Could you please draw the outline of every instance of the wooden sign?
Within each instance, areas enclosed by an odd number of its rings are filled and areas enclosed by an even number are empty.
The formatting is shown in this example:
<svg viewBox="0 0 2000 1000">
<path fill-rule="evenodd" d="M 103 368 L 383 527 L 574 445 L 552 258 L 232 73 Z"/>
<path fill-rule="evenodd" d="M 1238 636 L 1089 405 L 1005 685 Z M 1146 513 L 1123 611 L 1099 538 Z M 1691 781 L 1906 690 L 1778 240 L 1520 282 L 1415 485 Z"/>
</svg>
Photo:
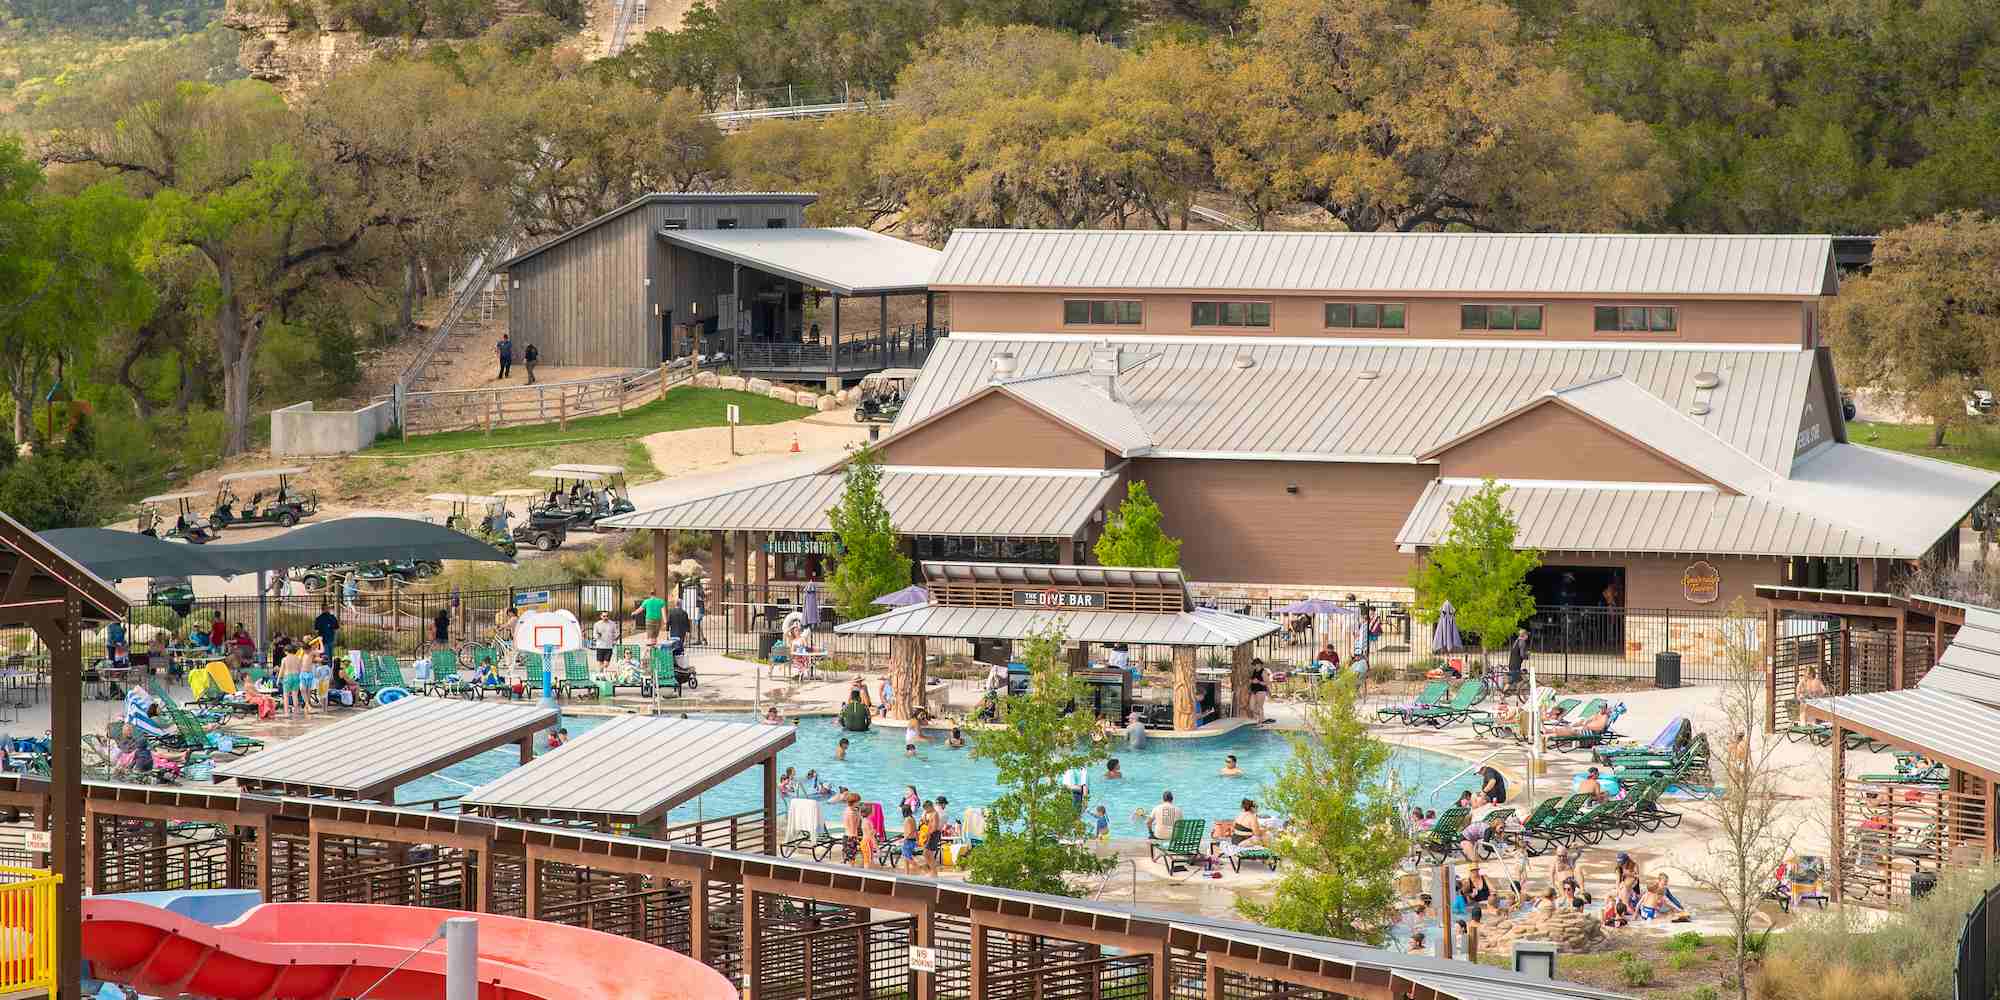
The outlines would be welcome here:
<svg viewBox="0 0 2000 1000">
<path fill-rule="evenodd" d="M 1080 609 L 1101 610 L 1107 606 L 1106 595 L 1101 592 L 1079 592 L 1049 589 L 1045 590 L 1014 590 L 1013 595 L 1013 607 L 1042 610 L 1061 610 Z"/>
<path fill-rule="evenodd" d="M 1706 604 L 1716 602 L 1719 597 L 1720 574 L 1716 567 L 1704 559 L 1687 567 L 1681 578 L 1685 599 L 1691 603 Z"/>
</svg>

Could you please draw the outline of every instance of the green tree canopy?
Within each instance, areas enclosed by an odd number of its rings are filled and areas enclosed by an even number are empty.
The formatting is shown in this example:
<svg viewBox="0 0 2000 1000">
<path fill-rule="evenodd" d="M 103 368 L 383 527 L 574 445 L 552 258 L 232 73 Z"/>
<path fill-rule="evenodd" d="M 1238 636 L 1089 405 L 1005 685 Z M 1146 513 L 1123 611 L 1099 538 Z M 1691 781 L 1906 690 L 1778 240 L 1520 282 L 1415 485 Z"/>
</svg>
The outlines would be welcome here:
<svg viewBox="0 0 2000 1000">
<path fill-rule="evenodd" d="M 1478 491 L 1453 505 L 1444 539 L 1427 551 L 1412 580 L 1419 619 L 1434 623 L 1445 601 L 1452 604 L 1460 631 L 1477 634 L 1484 649 L 1497 650 L 1507 645 L 1520 623 L 1532 615 L 1536 606 L 1525 576 L 1540 564 L 1540 552 L 1515 548 L 1517 522 L 1502 500 L 1508 488 L 1488 479 Z"/>
<path fill-rule="evenodd" d="M 1848 280 L 1827 311 L 1826 334 L 1847 384 L 1874 387 L 1933 423 L 1933 445 L 1942 445 L 1948 426 L 1964 418 L 1964 401 L 1974 388 L 1989 388 L 1992 376 L 2000 373 L 2000 222 L 1970 211 L 1942 216 L 1885 233 L 1876 246 L 1870 273 Z"/>
<path fill-rule="evenodd" d="M 1083 682 L 1068 673 L 1060 628 L 1054 625 L 1023 640 L 1023 658 L 1031 672 L 1029 693 L 1001 698 L 998 725 L 973 731 L 970 754 L 994 764 L 1000 795 L 988 806 L 989 828 L 987 840 L 967 856 L 968 878 L 974 883 L 1068 896 L 1082 895 L 1069 876 L 1103 873 L 1116 859 L 1099 858 L 1080 842 L 1085 827 L 1070 791 L 1063 787 L 1062 774 L 1073 768 L 1089 769 L 1108 758 L 1108 748 L 1091 740 L 1095 720 L 1088 712 L 1076 712 L 1073 707 L 1088 695 Z"/>
<path fill-rule="evenodd" d="M 874 598 L 909 585 L 912 562 L 903 553 L 881 493 L 881 469 L 875 452 L 864 446 L 846 463 L 843 498 L 828 512 L 833 538 L 839 542 L 840 551 L 834 571 L 829 578 L 829 588 L 845 620 L 857 620 L 875 613 Z"/>
<path fill-rule="evenodd" d="M 1304 732 L 1287 733 L 1292 753 L 1264 793 L 1263 807 L 1289 818 L 1288 825 L 1273 847 L 1287 865 L 1269 904 L 1239 898 L 1238 910 L 1259 923 L 1292 931 L 1379 944 L 1396 912 L 1395 869 L 1410 849 L 1387 778 L 1391 748 L 1372 734 L 1357 705 L 1357 685 L 1353 676 L 1344 673 L 1322 685 L 1323 695 L 1306 712 Z"/>
<path fill-rule="evenodd" d="M 1099 565 L 1168 568 L 1178 567 L 1181 540 L 1167 535 L 1162 530 L 1162 513 L 1142 479 L 1129 482 L 1127 494 L 1117 510 L 1107 518 L 1103 532 L 1095 543 L 1094 554 Z"/>
</svg>

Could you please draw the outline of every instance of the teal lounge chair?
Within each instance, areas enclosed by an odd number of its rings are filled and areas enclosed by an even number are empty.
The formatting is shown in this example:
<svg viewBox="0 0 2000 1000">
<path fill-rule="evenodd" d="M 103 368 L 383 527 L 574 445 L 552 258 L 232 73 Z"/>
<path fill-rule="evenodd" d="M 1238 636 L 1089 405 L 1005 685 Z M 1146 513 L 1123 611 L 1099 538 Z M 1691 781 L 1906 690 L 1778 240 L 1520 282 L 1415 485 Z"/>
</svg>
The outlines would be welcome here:
<svg viewBox="0 0 2000 1000">
<path fill-rule="evenodd" d="M 1176 822 L 1172 835 L 1164 844 L 1156 841 L 1149 843 L 1149 855 L 1166 866 L 1169 874 L 1175 874 L 1182 868 L 1205 856 L 1204 842 L 1208 826 L 1205 820 L 1184 818 Z"/>
<path fill-rule="evenodd" d="M 1450 682 L 1443 680 L 1431 680 L 1408 704 L 1387 706 L 1376 711 L 1377 719 L 1384 722 L 1394 719 L 1398 719 L 1408 722 L 1408 713 L 1438 706 L 1448 701 L 1450 693 Z"/>
<path fill-rule="evenodd" d="M 1484 680 L 1474 679 L 1461 684 L 1448 704 L 1414 711 L 1408 714 L 1407 721 L 1412 725 L 1426 725 L 1441 729 L 1467 720 L 1475 707 L 1485 699 L 1488 689 Z"/>
</svg>

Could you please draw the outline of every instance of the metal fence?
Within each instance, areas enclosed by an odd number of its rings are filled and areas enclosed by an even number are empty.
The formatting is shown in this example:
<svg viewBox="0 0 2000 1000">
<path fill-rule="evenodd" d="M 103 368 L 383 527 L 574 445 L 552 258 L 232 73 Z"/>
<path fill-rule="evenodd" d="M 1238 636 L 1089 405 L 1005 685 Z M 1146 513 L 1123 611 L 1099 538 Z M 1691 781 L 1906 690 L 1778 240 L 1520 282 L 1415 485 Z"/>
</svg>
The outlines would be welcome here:
<svg viewBox="0 0 2000 1000">
<path fill-rule="evenodd" d="M 2000 915 L 1994 911 L 2000 906 L 2000 886 L 1995 886 L 1984 895 L 1967 916 L 1959 939 L 1954 981 L 1954 1000 L 1991 1000 L 2000 988 L 2000 940 Z"/>
<path fill-rule="evenodd" d="M 1675 652 L 1681 657 L 1680 676 L 1684 684 L 1720 683 L 1732 675 L 1727 648 L 1734 641 L 1762 650 L 1762 619 L 1738 619 L 1732 627 L 1726 611 L 1542 606 L 1529 621 L 1531 661 L 1542 681 L 1652 680 L 1657 652 Z M 1308 664 L 1324 642 L 1331 642 L 1346 662 L 1353 654 L 1360 610 L 1376 612 L 1383 629 L 1368 651 L 1372 670 L 1390 676 L 1416 676 L 1440 664 L 1444 657 L 1432 649 L 1430 630 L 1404 602 L 1352 602 L 1356 614 L 1307 618 L 1279 612 L 1290 600 L 1220 598 L 1211 603 L 1223 610 L 1277 621 L 1283 627 L 1253 644 L 1253 655 L 1278 668 Z M 768 651 L 788 614 L 807 605 L 803 583 L 772 583 L 764 593 L 734 583 L 707 597 L 709 614 L 703 628 L 709 644 L 736 651 Z M 830 592 L 821 587 L 821 625 L 815 641 L 827 645 L 834 658 L 850 665 L 885 665 L 889 652 L 888 638 L 843 635 L 832 632 L 840 617 Z M 965 640 L 931 639 L 928 652 L 944 661 L 975 656 L 974 644 Z M 1171 647 L 1131 646 L 1133 663 L 1165 667 L 1171 660 Z M 1474 652 L 1449 654 L 1461 660 L 1477 660 Z M 1213 651 L 1219 663 L 1227 663 L 1226 650 Z M 1495 653 L 1491 660 L 1504 663 L 1504 653 Z"/>
</svg>

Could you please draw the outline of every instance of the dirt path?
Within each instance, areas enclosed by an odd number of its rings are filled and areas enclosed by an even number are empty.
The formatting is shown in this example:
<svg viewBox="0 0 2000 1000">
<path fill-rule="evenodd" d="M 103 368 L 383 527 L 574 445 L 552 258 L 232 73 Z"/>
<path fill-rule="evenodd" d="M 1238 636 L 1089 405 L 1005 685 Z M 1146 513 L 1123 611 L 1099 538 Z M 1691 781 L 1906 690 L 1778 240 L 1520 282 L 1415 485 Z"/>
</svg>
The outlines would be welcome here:
<svg viewBox="0 0 2000 1000">
<path fill-rule="evenodd" d="M 790 454 L 795 442 L 800 451 L 839 453 L 867 439 L 866 425 L 855 422 L 849 409 L 816 413 L 803 419 L 778 424 L 737 427 L 735 433 L 737 455 L 730 455 L 730 431 L 726 426 L 657 433 L 642 440 L 655 465 L 665 473 L 665 478 L 709 472 L 749 461 Z"/>
</svg>

